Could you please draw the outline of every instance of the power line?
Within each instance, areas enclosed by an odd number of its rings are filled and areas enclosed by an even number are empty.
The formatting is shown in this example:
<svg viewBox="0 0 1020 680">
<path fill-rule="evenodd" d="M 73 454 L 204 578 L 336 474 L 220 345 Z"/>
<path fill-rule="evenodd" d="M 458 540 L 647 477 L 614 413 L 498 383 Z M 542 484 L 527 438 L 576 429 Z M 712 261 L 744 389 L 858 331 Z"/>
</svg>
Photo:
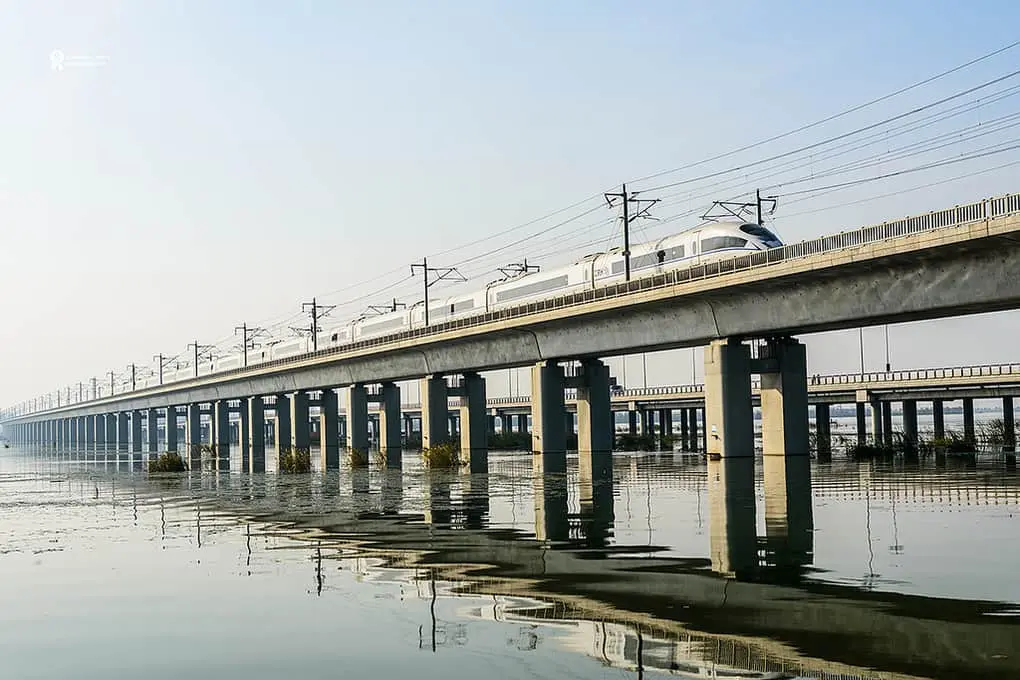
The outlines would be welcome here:
<svg viewBox="0 0 1020 680">
<path fill-rule="evenodd" d="M 248 352 L 249 348 L 254 349 L 256 346 L 254 342 L 256 337 L 264 336 L 266 333 L 265 329 L 260 327 L 253 327 L 249 328 L 245 322 L 240 326 L 235 327 L 234 331 L 235 337 L 238 331 L 241 331 L 242 339 L 242 363 L 243 367 L 247 367 L 248 363 Z"/>
<path fill-rule="evenodd" d="M 671 174 L 733 156 L 738 154 L 794 135 L 846 116 L 936 81 L 954 73 L 991 58 L 1016 47 L 1020 45 L 1020 41 L 1016 41 L 979 57 L 903 88 L 811 123 L 799 127 L 794 129 L 730 151 L 698 161 L 690 163 L 668 170 L 661 171 L 632 181 L 632 183 L 638 183 L 666 175 Z"/>
</svg>

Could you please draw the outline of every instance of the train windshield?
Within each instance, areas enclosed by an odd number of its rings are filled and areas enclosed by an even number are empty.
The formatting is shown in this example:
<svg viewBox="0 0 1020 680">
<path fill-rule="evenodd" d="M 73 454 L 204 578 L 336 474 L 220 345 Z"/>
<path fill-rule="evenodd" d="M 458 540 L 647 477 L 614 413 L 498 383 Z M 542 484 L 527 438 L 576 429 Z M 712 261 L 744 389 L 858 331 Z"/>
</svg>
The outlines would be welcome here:
<svg viewBox="0 0 1020 680">
<path fill-rule="evenodd" d="M 783 244 L 773 232 L 761 225 L 748 223 L 740 226 L 741 231 L 760 238 L 767 247 L 777 247 Z"/>
</svg>

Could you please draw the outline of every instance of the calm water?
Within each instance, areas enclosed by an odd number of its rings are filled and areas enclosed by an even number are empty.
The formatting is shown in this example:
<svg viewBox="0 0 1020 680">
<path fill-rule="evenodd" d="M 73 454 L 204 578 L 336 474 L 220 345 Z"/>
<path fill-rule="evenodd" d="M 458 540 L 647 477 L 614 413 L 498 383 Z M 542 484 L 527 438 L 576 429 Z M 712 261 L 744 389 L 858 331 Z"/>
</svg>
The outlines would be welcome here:
<svg viewBox="0 0 1020 680">
<path fill-rule="evenodd" d="M 619 678 L 623 677 L 746 678 L 1020 678 L 1020 476 L 1005 459 L 932 461 L 909 467 L 839 462 L 803 468 L 776 459 L 750 467 L 673 454 L 619 455 L 611 483 L 585 481 L 572 457 L 566 477 L 532 478 L 529 456 L 492 454 L 488 476 L 423 471 L 410 453 L 401 472 L 374 470 L 293 476 L 198 473 L 152 479 L 115 462 L 73 463 L 3 449 L 0 453 L 0 654 L 4 678 L 361 678 Z"/>
</svg>

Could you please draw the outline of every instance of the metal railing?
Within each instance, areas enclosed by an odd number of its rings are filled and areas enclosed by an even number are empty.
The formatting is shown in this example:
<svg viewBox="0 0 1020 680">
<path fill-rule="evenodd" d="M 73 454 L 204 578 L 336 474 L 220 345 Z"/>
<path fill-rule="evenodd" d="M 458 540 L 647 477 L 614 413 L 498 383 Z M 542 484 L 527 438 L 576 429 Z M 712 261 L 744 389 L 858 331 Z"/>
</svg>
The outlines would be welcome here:
<svg viewBox="0 0 1020 680">
<path fill-rule="evenodd" d="M 834 385 L 899 382 L 961 378 L 990 377 L 1008 375 L 1015 375 L 1020 379 L 1020 364 L 993 364 L 955 367 L 920 369 L 901 371 L 840 374 L 832 375 L 817 375 L 809 377 L 809 385 Z"/>
<path fill-rule="evenodd" d="M 448 332 L 498 322 L 504 322 L 546 312 L 678 285 L 771 266 L 790 261 L 862 246 L 894 238 L 952 227 L 1020 213 L 1020 192 L 853 230 L 709 263 L 696 264 L 686 268 L 643 277 L 630 281 L 582 291 L 392 334 L 363 340 L 306 354 L 269 361 L 211 374 L 218 379 L 294 365 L 320 358 L 337 357 L 367 349 L 435 336 Z M 210 376 L 204 376 L 165 385 L 185 387 L 192 383 L 200 383 Z"/>
</svg>

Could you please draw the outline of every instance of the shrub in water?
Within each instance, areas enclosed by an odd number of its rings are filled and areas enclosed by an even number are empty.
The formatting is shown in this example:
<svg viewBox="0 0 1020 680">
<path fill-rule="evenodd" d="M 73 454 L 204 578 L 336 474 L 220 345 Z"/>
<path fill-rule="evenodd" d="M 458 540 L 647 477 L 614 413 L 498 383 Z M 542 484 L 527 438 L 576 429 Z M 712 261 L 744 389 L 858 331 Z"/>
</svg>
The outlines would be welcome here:
<svg viewBox="0 0 1020 680">
<path fill-rule="evenodd" d="M 369 463 L 369 457 L 367 452 L 356 448 L 352 448 L 349 453 L 349 460 L 352 468 L 360 468 L 367 467 Z"/>
<path fill-rule="evenodd" d="M 149 462 L 148 468 L 149 472 L 182 472 L 186 471 L 185 463 L 178 453 L 174 452 L 164 452 L 157 458 Z"/>
<path fill-rule="evenodd" d="M 283 473 L 305 473 L 311 471 L 310 452 L 308 449 L 304 448 L 295 449 L 288 447 L 280 450 L 279 461 L 279 471 Z"/>
<path fill-rule="evenodd" d="M 431 468 L 449 468 L 458 467 L 461 463 L 459 456 L 459 444 L 456 442 L 445 442 L 422 450 L 422 458 L 426 467 Z"/>
</svg>

